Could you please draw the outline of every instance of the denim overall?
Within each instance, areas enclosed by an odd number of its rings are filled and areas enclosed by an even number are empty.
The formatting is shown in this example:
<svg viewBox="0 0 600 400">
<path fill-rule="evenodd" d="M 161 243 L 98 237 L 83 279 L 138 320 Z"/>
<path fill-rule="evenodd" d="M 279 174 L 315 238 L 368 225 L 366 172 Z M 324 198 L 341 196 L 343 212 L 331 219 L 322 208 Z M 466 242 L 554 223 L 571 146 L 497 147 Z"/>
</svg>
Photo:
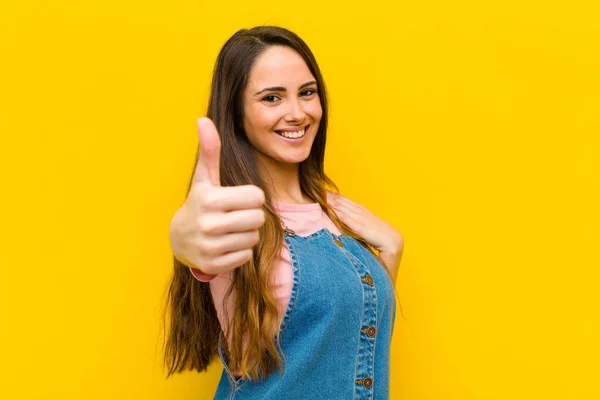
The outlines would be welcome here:
<svg viewBox="0 0 600 400">
<path fill-rule="evenodd" d="M 293 269 L 293 284 L 289 303 L 280 326 L 280 336 L 283 353 L 284 373 L 280 378 L 280 371 L 276 371 L 259 381 L 251 381 L 233 376 L 227 366 L 227 360 L 221 344 L 223 339 L 219 336 L 219 353 L 224 368 L 214 399 L 244 400 L 249 399 L 325 399 L 330 400 L 389 399 L 390 344 L 395 318 L 396 301 L 392 282 L 386 270 L 370 252 L 354 239 L 343 234 L 337 236 L 325 227 L 307 236 L 296 235 L 291 231 L 285 231 L 285 242 L 289 250 Z"/>
</svg>

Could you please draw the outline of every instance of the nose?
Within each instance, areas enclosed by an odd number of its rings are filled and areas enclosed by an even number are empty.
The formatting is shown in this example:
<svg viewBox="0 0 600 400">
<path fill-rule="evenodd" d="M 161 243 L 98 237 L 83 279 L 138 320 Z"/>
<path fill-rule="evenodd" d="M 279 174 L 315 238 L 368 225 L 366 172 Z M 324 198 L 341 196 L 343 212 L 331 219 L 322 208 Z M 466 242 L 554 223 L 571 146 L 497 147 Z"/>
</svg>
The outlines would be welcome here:
<svg viewBox="0 0 600 400">
<path fill-rule="evenodd" d="M 288 103 L 288 108 L 286 114 L 284 118 L 286 122 L 290 123 L 294 122 L 299 123 L 303 122 L 306 116 L 306 113 L 299 99 L 297 97 L 292 99 Z"/>
</svg>

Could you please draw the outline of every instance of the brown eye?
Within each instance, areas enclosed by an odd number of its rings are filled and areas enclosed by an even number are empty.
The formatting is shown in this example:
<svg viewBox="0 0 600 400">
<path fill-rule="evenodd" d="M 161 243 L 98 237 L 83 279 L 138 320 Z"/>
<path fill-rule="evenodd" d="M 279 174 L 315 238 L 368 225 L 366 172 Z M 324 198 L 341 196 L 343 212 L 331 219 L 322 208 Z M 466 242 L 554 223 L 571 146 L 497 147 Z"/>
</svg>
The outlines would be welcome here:
<svg viewBox="0 0 600 400">
<path fill-rule="evenodd" d="M 303 96 L 310 96 L 316 93 L 316 91 L 312 89 L 309 89 L 304 91 L 301 93 L 305 95 Z"/>
<path fill-rule="evenodd" d="M 261 100 L 271 103 L 275 102 L 275 99 L 278 97 L 274 95 L 270 95 L 266 96 Z"/>
</svg>

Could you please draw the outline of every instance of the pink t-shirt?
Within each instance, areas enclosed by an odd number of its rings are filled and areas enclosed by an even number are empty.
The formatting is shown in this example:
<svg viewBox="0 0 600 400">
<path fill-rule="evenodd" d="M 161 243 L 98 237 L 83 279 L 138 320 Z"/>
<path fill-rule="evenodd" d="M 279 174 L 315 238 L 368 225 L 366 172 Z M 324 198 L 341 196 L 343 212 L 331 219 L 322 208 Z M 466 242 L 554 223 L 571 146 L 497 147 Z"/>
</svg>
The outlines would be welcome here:
<svg viewBox="0 0 600 400">
<path fill-rule="evenodd" d="M 273 201 L 274 208 L 283 220 L 286 226 L 300 236 L 307 236 L 323 228 L 327 228 L 337 235 L 342 234 L 337 227 L 323 211 L 319 203 L 305 204 L 288 204 Z M 293 280 L 293 271 L 289 251 L 284 241 L 280 256 L 275 262 L 276 264 L 273 269 L 274 277 L 273 287 L 279 310 L 280 317 L 273 332 L 277 332 L 290 298 Z M 203 274 L 199 270 L 189 267 L 193 276 L 200 281 L 209 282 L 211 292 L 219 320 L 223 331 L 226 332 L 228 321 L 224 320 L 223 300 L 232 278 L 232 271 L 216 275 Z M 229 319 L 232 315 L 235 294 L 235 290 L 230 297 L 227 305 Z"/>
</svg>

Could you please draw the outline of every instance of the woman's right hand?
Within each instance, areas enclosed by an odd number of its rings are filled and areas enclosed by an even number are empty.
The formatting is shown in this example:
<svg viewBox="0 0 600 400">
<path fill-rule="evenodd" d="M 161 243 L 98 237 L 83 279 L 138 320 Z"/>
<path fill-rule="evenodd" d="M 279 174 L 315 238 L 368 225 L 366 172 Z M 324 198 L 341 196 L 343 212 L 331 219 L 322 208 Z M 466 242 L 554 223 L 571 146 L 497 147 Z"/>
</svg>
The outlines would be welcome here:
<svg viewBox="0 0 600 400">
<path fill-rule="evenodd" d="M 174 255 L 181 262 L 206 274 L 214 275 L 234 269 L 246 263 L 252 256 L 252 249 L 259 239 L 258 229 L 264 224 L 265 216 L 262 207 L 265 201 L 264 191 L 255 185 L 220 187 L 219 165 L 221 145 L 219 135 L 214 124 L 209 118 L 203 117 L 198 120 L 198 133 L 200 145 L 200 151 L 190 190 L 184 204 L 175 214 L 171 222 L 169 235 L 171 247 Z"/>
</svg>

